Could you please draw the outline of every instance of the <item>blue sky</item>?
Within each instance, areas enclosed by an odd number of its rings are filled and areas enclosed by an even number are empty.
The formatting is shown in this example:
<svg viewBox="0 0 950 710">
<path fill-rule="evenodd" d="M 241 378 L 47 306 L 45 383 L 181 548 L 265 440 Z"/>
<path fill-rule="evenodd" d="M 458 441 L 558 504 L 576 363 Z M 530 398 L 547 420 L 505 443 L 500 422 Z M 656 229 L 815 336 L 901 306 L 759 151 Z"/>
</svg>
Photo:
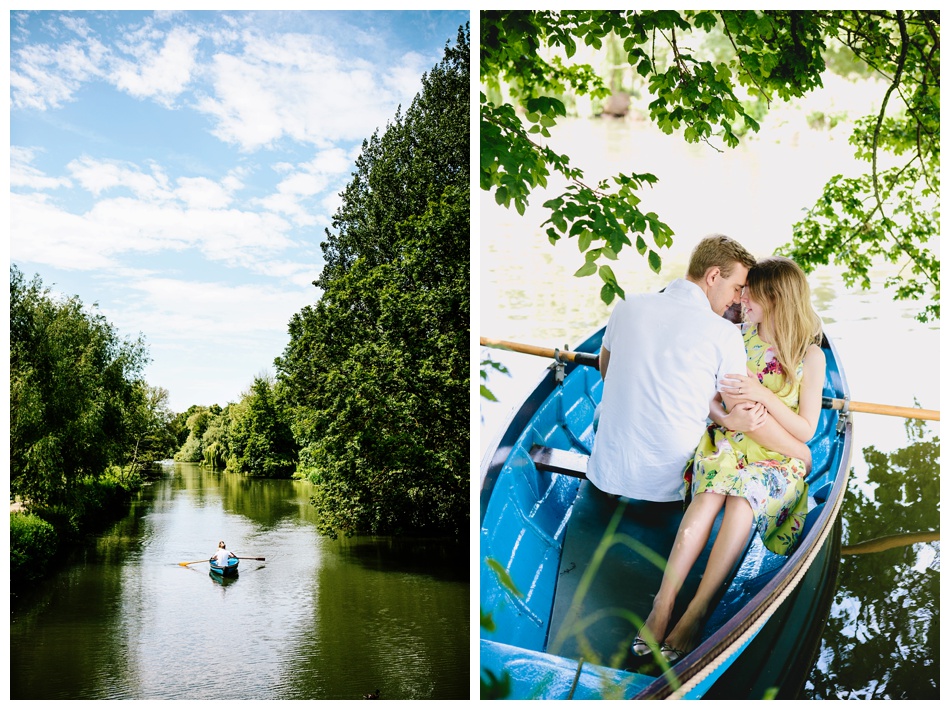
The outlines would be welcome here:
<svg viewBox="0 0 950 710">
<path fill-rule="evenodd" d="M 323 268 L 320 246 L 363 141 L 393 118 L 399 104 L 406 108 L 420 88 L 420 77 L 441 59 L 445 44 L 469 18 L 468 11 L 344 12 L 333 11 L 181 12 L 12 12 L 10 16 L 10 258 L 28 278 L 37 273 L 51 289 L 95 304 L 126 338 L 144 334 L 152 360 L 145 373 L 148 383 L 169 389 L 172 410 L 238 400 L 255 375 L 269 371 L 286 344 L 289 317 L 320 296 L 312 282 Z"/>
</svg>

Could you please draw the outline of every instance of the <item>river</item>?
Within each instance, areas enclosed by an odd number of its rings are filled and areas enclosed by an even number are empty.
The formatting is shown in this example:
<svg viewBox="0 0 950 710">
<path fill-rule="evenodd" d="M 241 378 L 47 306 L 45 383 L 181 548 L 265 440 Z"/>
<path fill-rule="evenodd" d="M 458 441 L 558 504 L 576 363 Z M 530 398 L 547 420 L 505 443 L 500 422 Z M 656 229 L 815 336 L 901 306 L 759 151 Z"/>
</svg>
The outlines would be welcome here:
<svg viewBox="0 0 950 710">
<path fill-rule="evenodd" d="M 469 697 L 469 570 L 466 547 L 435 540 L 360 537 L 332 540 L 317 534 L 306 482 L 258 479 L 206 470 L 194 464 L 173 464 L 137 496 L 127 516 L 100 535 L 50 579 L 11 605 L 10 670 L 11 699 L 359 699 L 378 690 L 381 699 L 456 699 Z M 221 582 L 210 575 L 207 561 L 185 567 L 178 563 L 209 558 L 220 538 L 240 557 L 265 557 L 264 561 L 242 559 L 238 576 Z"/>
<path fill-rule="evenodd" d="M 852 160 L 846 132 L 808 131 L 787 117 L 781 131 L 763 123 L 762 137 L 720 154 L 706 145 L 687 146 L 680 136 L 668 136 L 635 120 L 565 119 L 552 133 L 550 144 L 586 170 L 585 183 L 592 184 L 616 172 L 653 172 L 661 181 L 643 194 L 642 211 L 655 211 L 675 232 L 673 249 L 663 252 L 663 269 L 656 276 L 632 248 L 621 253 L 619 262 L 611 262 L 620 283 L 628 292 L 657 290 L 684 273 L 691 247 L 703 236 L 716 231 L 736 238 L 759 257 L 791 240 L 791 226 L 816 199 L 829 175 L 864 170 Z M 867 555 L 843 555 L 836 596 L 819 653 L 802 693 L 802 698 L 939 698 L 939 543 L 937 539 Z M 606 322 L 611 309 L 599 300 L 599 277 L 576 278 L 572 275 L 584 262 L 573 239 L 550 245 L 540 225 L 547 217 L 541 203 L 561 191 L 554 185 L 533 195 L 524 217 L 496 205 L 490 195 L 482 195 L 480 211 L 480 288 L 479 335 L 548 347 L 572 347 Z M 877 269 L 872 291 L 845 288 L 838 267 L 826 267 L 810 275 L 814 305 L 840 352 L 853 400 L 939 410 L 939 324 L 917 322 L 918 303 L 895 301 L 881 286 L 891 267 Z M 939 422 L 909 428 L 905 419 L 856 413 L 852 479 L 842 513 L 844 545 L 905 533 L 939 530 Z M 480 426 L 481 452 L 521 398 L 533 387 L 547 363 L 530 355 L 483 349 L 480 354 L 508 367 L 509 375 L 491 372 L 487 385 L 500 402 L 481 401 Z"/>
</svg>

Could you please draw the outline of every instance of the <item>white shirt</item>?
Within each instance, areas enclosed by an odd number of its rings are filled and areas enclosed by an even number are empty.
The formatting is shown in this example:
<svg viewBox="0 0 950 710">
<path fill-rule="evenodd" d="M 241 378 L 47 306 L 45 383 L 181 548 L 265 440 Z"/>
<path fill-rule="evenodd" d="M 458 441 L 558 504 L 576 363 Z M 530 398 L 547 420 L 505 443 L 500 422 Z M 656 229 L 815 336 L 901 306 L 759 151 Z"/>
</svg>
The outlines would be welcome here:
<svg viewBox="0 0 950 710">
<path fill-rule="evenodd" d="M 602 491 L 637 499 L 660 502 L 683 500 L 683 471 L 694 453 L 706 426 L 710 402 L 717 390 L 719 380 L 729 373 L 746 373 L 746 355 L 740 331 L 735 325 L 713 312 L 701 287 L 684 279 L 676 279 L 661 293 L 636 294 L 618 303 L 611 314 L 602 344 L 610 353 L 601 406 L 600 419 L 588 467 L 588 478 Z"/>
<path fill-rule="evenodd" d="M 219 548 L 214 556 L 219 567 L 227 567 L 229 558 L 232 555 L 229 551 L 223 548 Z"/>
</svg>

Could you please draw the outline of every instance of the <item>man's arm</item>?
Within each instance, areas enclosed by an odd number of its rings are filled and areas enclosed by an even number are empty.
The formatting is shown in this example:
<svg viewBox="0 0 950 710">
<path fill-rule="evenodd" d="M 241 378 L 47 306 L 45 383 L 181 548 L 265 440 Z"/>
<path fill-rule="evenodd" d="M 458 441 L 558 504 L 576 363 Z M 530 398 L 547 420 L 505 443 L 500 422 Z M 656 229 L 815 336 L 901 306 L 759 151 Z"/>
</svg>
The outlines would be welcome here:
<svg viewBox="0 0 950 710">
<path fill-rule="evenodd" d="M 607 370 L 609 362 L 610 354 L 609 350 L 602 346 L 600 351 L 599 364 L 599 370 L 602 378 L 606 379 Z"/>
</svg>

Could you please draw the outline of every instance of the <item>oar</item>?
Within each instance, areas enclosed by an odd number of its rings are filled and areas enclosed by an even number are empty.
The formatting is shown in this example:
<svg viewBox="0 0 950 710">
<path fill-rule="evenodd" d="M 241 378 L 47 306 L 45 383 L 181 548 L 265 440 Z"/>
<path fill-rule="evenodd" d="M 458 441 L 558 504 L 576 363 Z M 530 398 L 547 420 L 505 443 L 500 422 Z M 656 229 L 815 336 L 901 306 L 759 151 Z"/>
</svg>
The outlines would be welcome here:
<svg viewBox="0 0 950 710">
<path fill-rule="evenodd" d="M 849 411 L 902 417 L 906 418 L 939 421 L 940 417 L 938 410 L 934 410 L 869 403 L 828 397 L 822 397 L 822 407 L 826 409 L 839 410 L 847 408 Z M 483 346 L 509 350 L 522 353 L 557 359 L 568 362 L 597 367 L 599 360 L 597 354 L 574 351 L 545 348 L 508 341 L 497 340 L 481 337 L 480 342 Z"/>
<path fill-rule="evenodd" d="M 190 565 L 202 562 L 209 562 L 209 559 L 202 559 L 204 560 L 200 560 L 189 562 L 180 562 L 179 565 L 182 566 L 186 567 Z"/>
<path fill-rule="evenodd" d="M 187 567 L 192 564 L 203 562 L 209 562 L 211 559 L 206 559 L 189 562 L 180 562 L 179 565 Z M 237 557 L 237 559 L 255 560 L 260 561 L 265 561 L 265 557 Z"/>
<path fill-rule="evenodd" d="M 595 367 L 599 367 L 599 355 L 590 353 L 546 348 L 522 344 L 509 341 L 497 340 L 481 337 L 480 342 L 483 346 L 509 350 L 522 353 L 557 359 L 563 362 L 568 362 Z"/>
<path fill-rule="evenodd" d="M 841 410 L 846 408 L 850 411 L 894 416 L 915 419 L 939 421 L 941 416 L 938 410 L 930 410 L 918 408 L 887 405 L 862 402 L 826 397 L 822 397 L 822 407 L 826 409 Z"/>
</svg>

